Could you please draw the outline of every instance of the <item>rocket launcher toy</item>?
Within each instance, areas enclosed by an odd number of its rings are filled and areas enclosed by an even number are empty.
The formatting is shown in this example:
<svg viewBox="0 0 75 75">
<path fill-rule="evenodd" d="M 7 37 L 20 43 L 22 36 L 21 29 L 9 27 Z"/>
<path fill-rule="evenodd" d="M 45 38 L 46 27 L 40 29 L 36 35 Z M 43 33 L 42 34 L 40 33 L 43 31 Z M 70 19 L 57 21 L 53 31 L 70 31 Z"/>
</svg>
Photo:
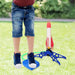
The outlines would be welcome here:
<svg viewBox="0 0 75 75">
<path fill-rule="evenodd" d="M 47 24 L 47 32 L 46 45 L 46 51 L 38 52 L 34 52 L 35 56 L 34 54 L 34 57 L 44 58 L 42 57 L 47 56 L 51 57 L 52 61 L 53 61 L 59 64 L 60 65 L 61 65 L 58 59 L 59 58 L 67 59 L 66 58 L 66 57 L 62 55 L 55 52 L 53 52 L 53 49 L 54 45 L 53 40 L 51 34 L 51 23 L 49 21 Z M 36 66 L 36 68 L 30 68 L 28 64 L 29 60 L 28 62 L 28 59 L 24 59 L 24 56 L 28 54 L 26 53 L 21 56 L 22 58 L 24 67 L 25 67 L 30 70 L 33 70 L 37 68 L 41 65 L 40 64 L 37 60 L 35 60 Z"/>
<path fill-rule="evenodd" d="M 47 24 L 47 33 L 46 46 L 47 50 L 43 52 L 39 52 L 41 53 L 35 55 L 34 57 L 44 58 L 42 57 L 47 56 L 51 57 L 52 61 L 54 61 L 60 65 L 61 65 L 59 61 L 58 62 L 58 58 L 61 58 L 66 59 L 66 57 L 62 55 L 52 51 L 52 49 L 54 46 L 53 40 L 51 36 L 51 23 L 49 21 Z"/>
</svg>

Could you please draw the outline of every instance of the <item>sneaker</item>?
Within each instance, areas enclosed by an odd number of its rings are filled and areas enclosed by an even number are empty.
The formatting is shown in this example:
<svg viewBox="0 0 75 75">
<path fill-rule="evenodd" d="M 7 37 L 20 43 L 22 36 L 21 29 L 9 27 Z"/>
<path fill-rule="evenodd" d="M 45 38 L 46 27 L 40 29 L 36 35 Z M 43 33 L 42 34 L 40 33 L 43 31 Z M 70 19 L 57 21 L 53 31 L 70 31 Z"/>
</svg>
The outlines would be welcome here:
<svg viewBox="0 0 75 75">
<path fill-rule="evenodd" d="M 28 55 L 29 67 L 32 68 L 36 68 L 36 64 L 34 58 L 34 53 L 32 53 L 28 54 Z"/>
<path fill-rule="evenodd" d="M 21 57 L 20 53 L 16 53 L 16 55 L 14 52 L 14 64 L 17 69 L 20 69 L 22 65 L 21 66 L 21 62 L 20 55 Z"/>
</svg>

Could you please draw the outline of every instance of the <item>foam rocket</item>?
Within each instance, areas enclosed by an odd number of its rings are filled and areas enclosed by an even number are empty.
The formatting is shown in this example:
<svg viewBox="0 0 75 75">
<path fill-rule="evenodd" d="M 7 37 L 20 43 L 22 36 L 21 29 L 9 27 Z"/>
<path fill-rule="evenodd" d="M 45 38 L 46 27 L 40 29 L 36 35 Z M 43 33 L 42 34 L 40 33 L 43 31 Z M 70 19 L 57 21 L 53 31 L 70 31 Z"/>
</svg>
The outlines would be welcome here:
<svg viewBox="0 0 75 75">
<path fill-rule="evenodd" d="M 54 47 L 54 45 L 53 40 L 51 34 L 51 23 L 49 21 L 47 24 L 47 33 L 46 44 L 46 48 L 49 48 L 47 49 L 52 48 Z"/>
</svg>

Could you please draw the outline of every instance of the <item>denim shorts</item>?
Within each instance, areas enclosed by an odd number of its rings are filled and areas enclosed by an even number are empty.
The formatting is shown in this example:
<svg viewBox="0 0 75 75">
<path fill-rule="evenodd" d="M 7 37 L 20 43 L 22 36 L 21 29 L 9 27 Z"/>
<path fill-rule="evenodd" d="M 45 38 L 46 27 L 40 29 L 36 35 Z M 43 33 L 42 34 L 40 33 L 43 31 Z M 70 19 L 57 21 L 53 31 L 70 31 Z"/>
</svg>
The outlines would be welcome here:
<svg viewBox="0 0 75 75">
<path fill-rule="evenodd" d="M 22 35 L 23 27 L 23 23 L 24 21 L 25 32 L 25 36 L 34 36 L 34 8 L 31 4 L 31 6 L 24 7 L 20 7 L 13 3 L 12 4 L 12 13 L 11 11 L 12 17 L 12 37 L 21 37 Z"/>
</svg>

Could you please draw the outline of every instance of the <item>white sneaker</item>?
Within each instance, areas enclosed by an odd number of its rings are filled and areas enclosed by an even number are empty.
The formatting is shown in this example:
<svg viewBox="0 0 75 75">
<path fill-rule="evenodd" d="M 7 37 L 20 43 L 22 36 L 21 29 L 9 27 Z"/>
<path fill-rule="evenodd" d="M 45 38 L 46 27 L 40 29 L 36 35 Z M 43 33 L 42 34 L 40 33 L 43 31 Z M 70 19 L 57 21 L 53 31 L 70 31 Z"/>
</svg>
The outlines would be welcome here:
<svg viewBox="0 0 75 75">
<path fill-rule="evenodd" d="M 36 64 L 34 63 L 32 63 L 28 65 L 30 66 L 28 67 L 32 68 L 36 68 Z"/>
<path fill-rule="evenodd" d="M 19 69 L 23 66 L 21 64 L 17 64 L 16 63 L 15 68 Z"/>
<path fill-rule="evenodd" d="M 21 63 L 21 59 L 20 58 L 21 54 L 19 53 L 14 53 L 14 64 L 15 68 L 20 69 L 22 67 Z"/>
<path fill-rule="evenodd" d="M 28 54 L 28 55 L 29 67 L 32 68 L 36 68 L 36 64 L 34 58 L 34 53 L 32 53 Z"/>
</svg>

